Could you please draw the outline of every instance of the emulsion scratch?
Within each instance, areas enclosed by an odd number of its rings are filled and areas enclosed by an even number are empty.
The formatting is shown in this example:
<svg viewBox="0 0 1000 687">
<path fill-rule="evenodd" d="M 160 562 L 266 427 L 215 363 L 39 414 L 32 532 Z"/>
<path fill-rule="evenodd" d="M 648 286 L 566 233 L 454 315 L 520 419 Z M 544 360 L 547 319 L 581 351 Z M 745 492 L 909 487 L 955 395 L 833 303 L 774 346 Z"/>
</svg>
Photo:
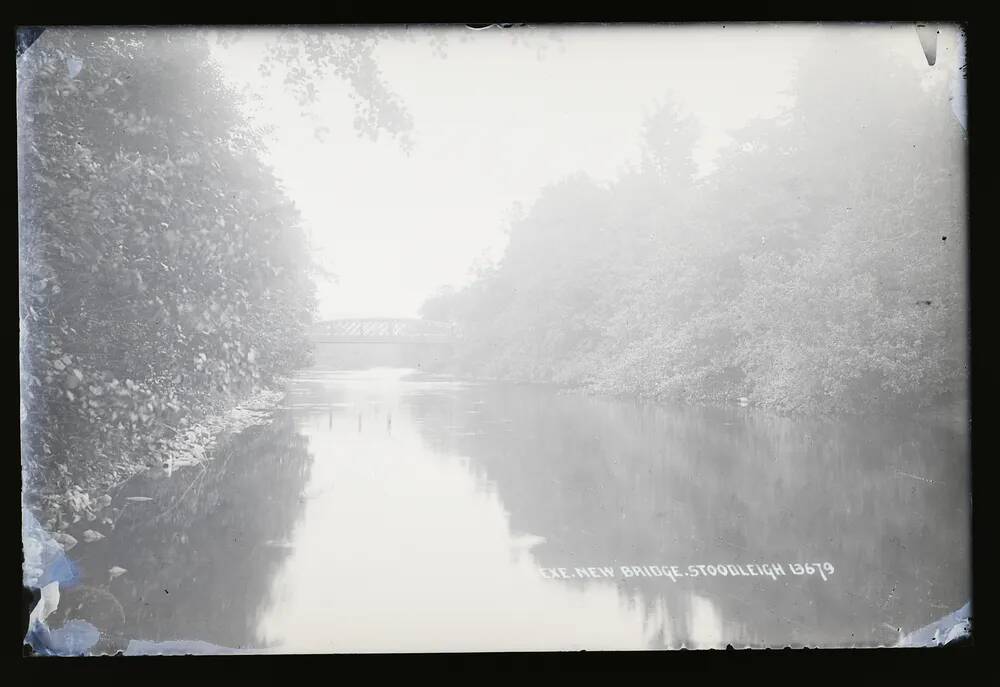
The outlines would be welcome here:
<svg viewBox="0 0 1000 687">
<path fill-rule="evenodd" d="M 897 474 L 909 477 L 931 484 L 937 484 L 936 480 L 933 480 L 916 475 L 909 473 L 897 470 L 896 472 Z"/>
</svg>

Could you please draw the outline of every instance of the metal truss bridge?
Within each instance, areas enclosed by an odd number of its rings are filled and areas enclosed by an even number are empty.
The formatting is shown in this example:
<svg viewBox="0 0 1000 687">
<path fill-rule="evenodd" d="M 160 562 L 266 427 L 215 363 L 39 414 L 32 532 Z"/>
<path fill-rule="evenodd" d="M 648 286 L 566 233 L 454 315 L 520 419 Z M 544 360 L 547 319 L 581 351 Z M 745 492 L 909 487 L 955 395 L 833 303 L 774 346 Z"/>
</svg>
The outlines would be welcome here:
<svg viewBox="0 0 1000 687">
<path fill-rule="evenodd" d="M 456 337 L 455 327 L 448 323 L 414 319 L 367 318 L 365 319 L 340 319 L 316 323 L 310 331 L 310 340 L 314 343 L 337 344 L 381 343 L 426 344 L 445 344 L 452 343 Z"/>
</svg>

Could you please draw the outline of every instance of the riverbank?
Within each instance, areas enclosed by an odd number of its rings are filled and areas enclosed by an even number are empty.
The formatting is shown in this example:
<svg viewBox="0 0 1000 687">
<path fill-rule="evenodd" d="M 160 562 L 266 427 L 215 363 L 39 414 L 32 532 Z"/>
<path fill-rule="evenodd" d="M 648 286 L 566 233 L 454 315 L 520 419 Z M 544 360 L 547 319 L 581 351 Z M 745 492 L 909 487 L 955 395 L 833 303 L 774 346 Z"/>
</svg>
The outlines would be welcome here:
<svg viewBox="0 0 1000 687">
<path fill-rule="evenodd" d="M 553 389 L 558 394 L 563 395 L 613 399 L 657 406 L 702 408 L 707 409 L 742 408 L 789 419 L 820 418 L 827 419 L 873 417 L 894 421 L 909 420 L 922 423 L 966 429 L 971 424 L 970 403 L 968 397 L 958 396 L 940 401 L 928 406 L 920 406 L 913 404 L 911 399 L 894 404 L 890 402 L 878 408 L 859 408 L 851 410 L 814 409 L 810 410 L 792 410 L 762 401 L 758 398 L 722 395 L 716 398 L 674 398 L 652 393 L 648 394 L 604 388 L 590 383 L 540 380 L 479 374 L 465 369 L 440 369 L 426 371 L 430 374 L 447 376 L 480 384 L 526 385 Z"/>
<path fill-rule="evenodd" d="M 22 466 L 22 508 L 29 511 L 49 534 L 67 551 L 81 543 L 88 543 L 105 537 L 102 531 L 113 530 L 118 513 L 111 506 L 113 497 L 121 486 L 136 475 L 153 467 L 164 468 L 169 476 L 176 470 L 212 459 L 218 439 L 224 434 L 237 432 L 269 420 L 285 395 L 283 382 L 279 381 L 273 387 L 259 389 L 233 407 L 208 414 L 198 421 L 180 428 L 166 427 L 174 433 L 153 451 L 143 455 L 124 455 L 114 461 L 106 461 L 85 474 L 76 476 L 68 488 L 51 479 L 41 476 L 31 479 Z"/>
</svg>

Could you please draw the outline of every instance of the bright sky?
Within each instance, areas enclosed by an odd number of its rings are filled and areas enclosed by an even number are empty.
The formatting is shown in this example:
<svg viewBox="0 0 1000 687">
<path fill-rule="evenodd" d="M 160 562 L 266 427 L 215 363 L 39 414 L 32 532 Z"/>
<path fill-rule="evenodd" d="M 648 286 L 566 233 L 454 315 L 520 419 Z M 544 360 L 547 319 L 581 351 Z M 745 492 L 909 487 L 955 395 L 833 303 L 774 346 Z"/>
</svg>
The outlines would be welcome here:
<svg viewBox="0 0 1000 687">
<path fill-rule="evenodd" d="M 409 156 L 388 136 L 373 142 L 355 134 L 348 88 L 334 78 L 316 85 L 321 100 L 305 112 L 277 80 L 266 80 L 256 72 L 271 31 L 256 28 L 215 56 L 231 80 L 251 88 L 260 98 L 253 116 L 274 129 L 269 158 L 299 208 L 321 263 L 338 278 L 318 285 L 320 319 L 364 316 L 413 317 L 424 299 L 444 284 L 461 285 L 469 280 L 469 268 L 480 256 L 501 257 L 505 241 L 505 220 L 516 201 L 527 207 L 542 187 L 581 170 L 600 180 L 611 180 L 627 161 L 636 159 L 642 118 L 663 97 L 672 96 L 704 129 L 697 156 L 703 172 L 710 170 L 714 154 L 730 133 L 752 118 L 773 116 L 791 101 L 785 94 L 794 65 L 816 33 L 816 28 L 749 26 L 687 27 L 550 27 L 519 30 L 533 36 L 530 47 L 511 41 L 516 29 L 475 31 L 462 27 L 409 30 L 413 40 L 386 40 L 375 51 L 385 79 L 413 116 L 415 146 Z M 911 25 L 892 38 L 923 60 Z M 433 32 L 447 35 L 447 57 L 436 56 L 430 38 Z M 323 143 L 313 134 L 318 125 L 330 129 Z"/>
</svg>

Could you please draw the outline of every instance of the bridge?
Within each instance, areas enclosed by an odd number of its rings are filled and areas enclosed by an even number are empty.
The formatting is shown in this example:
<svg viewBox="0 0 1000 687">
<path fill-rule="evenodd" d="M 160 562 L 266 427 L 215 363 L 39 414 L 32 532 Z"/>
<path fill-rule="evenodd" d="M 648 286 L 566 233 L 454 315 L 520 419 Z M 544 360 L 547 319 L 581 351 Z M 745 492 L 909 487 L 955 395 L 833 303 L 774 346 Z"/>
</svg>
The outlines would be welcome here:
<svg viewBox="0 0 1000 687">
<path fill-rule="evenodd" d="M 388 318 L 364 318 L 362 319 L 340 319 L 316 323 L 312 328 L 309 335 L 310 341 L 315 344 L 449 344 L 456 339 L 455 327 L 448 323 L 416 319 Z"/>
</svg>

